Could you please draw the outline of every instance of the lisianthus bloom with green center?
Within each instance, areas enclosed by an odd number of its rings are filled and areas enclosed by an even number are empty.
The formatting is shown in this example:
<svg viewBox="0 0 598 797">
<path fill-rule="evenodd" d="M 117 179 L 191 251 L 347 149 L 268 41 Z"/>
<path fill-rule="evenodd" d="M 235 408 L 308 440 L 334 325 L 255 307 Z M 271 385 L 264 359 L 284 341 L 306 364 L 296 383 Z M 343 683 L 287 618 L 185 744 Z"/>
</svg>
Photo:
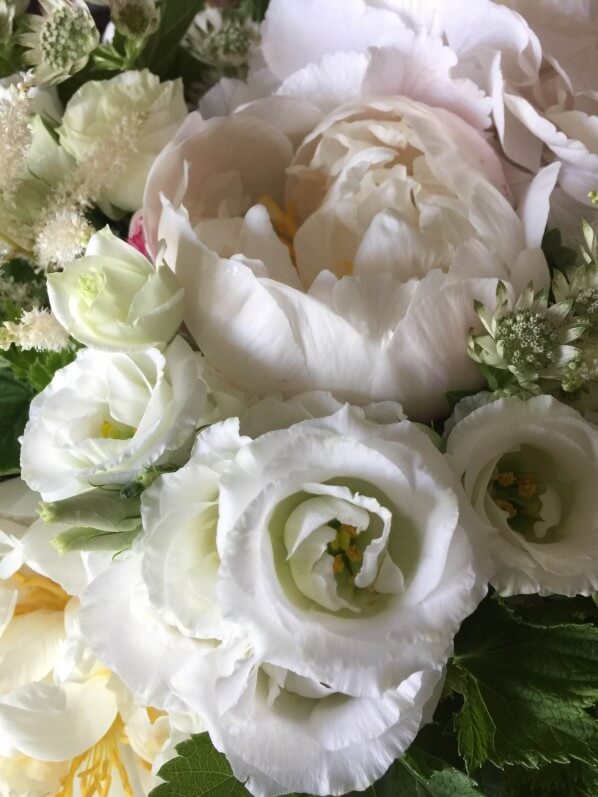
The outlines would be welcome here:
<svg viewBox="0 0 598 797">
<path fill-rule="evenodd" d="M 492 402 L 473 411 L 457 423 L 448 438 L 447 451 L 451 462 L 480 518 L 499 532 L 494 544 L 495 573 L 490 583 L 504 595 L 527 593 L 592 594 L 598 587 L 598 560 L 596 480 L 598 476 L 598 431 L 577 412 L 551 397 L 543 395 L 526 401 L 513 397 Z"/>
</svg>

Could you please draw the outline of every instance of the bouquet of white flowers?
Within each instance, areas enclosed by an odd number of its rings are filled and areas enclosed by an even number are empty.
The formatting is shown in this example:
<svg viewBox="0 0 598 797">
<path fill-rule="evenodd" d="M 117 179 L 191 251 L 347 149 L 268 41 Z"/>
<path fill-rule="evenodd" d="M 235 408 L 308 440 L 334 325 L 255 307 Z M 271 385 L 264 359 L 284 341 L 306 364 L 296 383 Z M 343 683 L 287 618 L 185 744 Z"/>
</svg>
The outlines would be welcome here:
<svg viewBox="0 0 598 797">
<path fill-rule="evenodd" d="M 0 0 L 0 797 L 265 797 L 367 793 L 384 797 L 595 797 L 598 792 L 598 160 L 598 5 L 588 0 L 108 0 L 102 4 L 71 0 Z"/>
</svg>

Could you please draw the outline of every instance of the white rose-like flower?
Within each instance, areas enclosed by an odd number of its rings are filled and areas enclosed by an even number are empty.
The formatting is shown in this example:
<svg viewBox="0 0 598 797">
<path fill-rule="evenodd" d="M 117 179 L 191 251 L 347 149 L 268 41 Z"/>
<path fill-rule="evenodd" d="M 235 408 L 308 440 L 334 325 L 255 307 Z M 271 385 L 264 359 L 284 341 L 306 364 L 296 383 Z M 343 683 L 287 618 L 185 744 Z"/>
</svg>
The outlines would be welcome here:
<svg viewBox="0 0 598 797">
<path fill-rule="evenodd" d="M 239 436 L 238 419 L 229 419 L 204 430 L 199 434 L 187 464 L 176 473 L 161 475 L 142 496 L 143 533 L 135 540 L 132 550 L 91 585 L 82 600 L 82 622 L 86 637 L 99 657 L 119 675 L 141 700 L 171 712 L 185 711 L 186 706 L 175 694 L 172 683 L 174 676 L 191 655 L 199 651 L 203 654 L 231 632 L 222 618 L 216 597 L 216 582 L 219 565 L 216 537 L 218 514 L 219 480 L 249 438 Z"/>
<path fill-rule="evenodd" d="M 296 792 L 338 794 L 369 787 L 407 748 L 428 716 L 458 625 L 474 609 L 485 593 L 484 569 L 469 543 L 468 533 L 478 533 L 475 517 L 443 458 L 424 433 L 408 422 L 379 425 L 366 421 L 362 411 L 345 407 L 331 417 L 306 421 L 263 435 L 244 447 L 220 480 L 218 546 L 221 562 L 217 580 L 217 595 L 224 618 L 239 626 L 246 634 L 190 661 L 173 679 L 178 696 L 204 716 L 215 744 L 225 753 L 236 775 L 257 796 Z"/>
<path fill-rule="evenodd" d="M 291 139 L 259 116 L 261 109 L 251 106 L 225 119 L 205 120 L 193 114 L 157 160 L 147 183 L 144 219 L 151 249 L 161 237 L 167 242 L 166 259 L 185 288 L 185 320 L 202 351 L 227 380 L 254 395 L 329 390 L 354 404 L 397 399 L 411 418 L 427 419 L 447 412 L 445 391 L 479 385 L 479 374 L 465 353 L 468 329 L 475 323 L 474 300 L 495 294 L 497 276 L 521 290 L 531 279 L 539 289 L 549 278 L 540 246 L 548 211 L 548 197 L 559 168 L 555 164 L 540 174 L 517 215 L 496 184 L 502 185 L 502 171 L 495 154 L 478 131 L 448 111 L 403 98 L 382 98 L 363 104 L 347 104 L 322 120 L 294 154 Z M 269 111 L 294 116 L 287 98 L 275 98 Z"/>
<path fill-rule="evenodd" d="M 527 593 L 590 594 L 598 589 L 598 531 L 596 493 L 598 473 L 598 431 L 577 412 L 549 396 L 540 396 L 526 401 L 511 397 L 477 408 L 456 424 L 447 441 L 447 453 L 481 519 L 498 530 L 494 548 L 496 566 L 492 584 L 504 595 Z"/>
<path fill-rule="evenodd" d="M 123 210 L 133 212 L 141 206 L 146 178 L 156 156 L 174 134 L 187 112 L 180 80 L 161 83 L 159 79 L 147 70 L 124 72 L 107 81 L 90 81 L 85 83 L 68 102 L 58 131 L 62 147 L 80 163 L 87 163 L 92 169 L 94 153 L 98 145 L 113 138 L 113 131 L 119 124 L 126 133 L 125 121 L 129 121 L 129 134 L 134 137 L 133 141 L 115 141 L 117 159 L 119 146 L 128 146 L 131 150 L 124 167 L 102 194 L 102 200 Z"/>
<path fill-rule="evenodd" d="M 199 376 L 197 356 L 181 338 L 176 338 L 164 352 L 151 348 L 135 354 L 109 353 L 88 349 L 81 352 L 75 362 L 58 372 L 50 384 L 31 404 L 30 417 L 22 439 L 21 466 L 23 479 L 47 501 L 59 500 L 84 492 L 94 486 L 131 481 L 146 467 L 175 459 L 191 441 L 206 405 L 206 386 Z"/>
<path fill-rule="evenodd" d="M 132 351 L 161 345 L 170 341 L 177 332 L 183 318 L 183 292 L 171 270 L 162 262 L 154 266 L 137 250 L 113 235 L 108 227 L 91 238 L 84 256 L 66 265 L 63 271 L 47 274 L 48 293 L 53 314 L 75 339 L 87 346 L 110 351 Z"/>
</svg>

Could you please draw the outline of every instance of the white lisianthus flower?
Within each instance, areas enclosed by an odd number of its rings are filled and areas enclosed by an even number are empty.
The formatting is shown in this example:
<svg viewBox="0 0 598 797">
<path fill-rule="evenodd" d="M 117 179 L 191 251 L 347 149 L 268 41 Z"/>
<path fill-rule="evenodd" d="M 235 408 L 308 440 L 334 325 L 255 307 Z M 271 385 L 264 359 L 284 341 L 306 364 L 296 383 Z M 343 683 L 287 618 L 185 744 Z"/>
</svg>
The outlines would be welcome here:
<svg viewBox="0 0 598 797">
<path fill-rule="evenodd" d="M 81 351 L 75 362 L 58 372 L 48 387 L 31 402 L 29 420 L 22 439 L 21 460 L 22 476 L 31 488 L 39 492 L 45 501 L 56 501 L 84 492 L 93 486 L 129 483 L 147 466 L 176 461 L 190 446 L 196 426 L 200 425 L 206 402 L 206 387 L 199 374 L 197 356 L 181 338 L 176 338 L 165 351 L 150 349 L 135 354 L 109 353 L 88 349 Z"/>
<path fill-rule="evenodd" d="M 494 539 L 495 574 L 490 582 L 503 595 L 526 593 L 591 594 L 598 589 L 598 537 L 597 532 L 596 481 L 598 477 L 598 431 L 577 412 L 549 396 L 539 396 L 526 401 L 515 398 L 502 399 L 474 410 L 456 424 L 447 441 L 449 458 L 481 520 L 499 531 Z"/>
<path fill-rule="evenodd" d="M 429 720 L 455 632 L 485 593 L 484 569 L 469 543 L 469 532 L 483 544 L 483 533 L 443 458 L 424 433 L 408 422 L 380 425 L 366 421 L 362 411 L 345 407 L 333 416 L 305 421 L 261 436 L 243 448 L 220 480 L 217 546 L 221 562 L 217 578 L 217 596 L 224 618 L 243 630 L 239 638 L 228 638 L 219 648 L 193 655 L 172 680 L 178 696 L 205 718 L 213 741 L 226 755 L 236 775 L 254 795 L 264 796 L 295 791 L 317 794 L 339 794 L 368 787 L 408 748 L 423 722 Z"/>
<path fill-rule="evenodd" d="M 473 301 L 495 293 L 497 276 L 521 290 L 531 279 L 539 289 L 547 283 L 548 273 L 540 247 L 548 210 L 548 197 L 559 167 L 555 164 L 540 174 L 517 215 L 501 191 L 505 179 L 498 159 L 479 132 L 448 111 L 400 97 L 344 105 L 324 119 L 295 151 L 290 137 L 260 117 L 261 109 L 249 106 L 229 118 L 205 121 L 193 114 L 155 163 L 147 185 L 144 216 L 149 246 L 155 250 L 159 237 L 167 241 L 166 259 L 185 288 L 185 320 L 202 351 L 228 381 L 254 395 L 330 390 L 342 399 L 359 403 L 397 399 L 410 417 L 425 419 L 448 412 L 444 392 L 478 385 L 480 375 L 465 354 L 467 333 L 474 322 Z M 279 112 L 292 122 L 294 112 L 282 97 Z"/>
<path fill-rule="evenodd" d="M 219 562 L 216 540 L 218 517 L 219 481 L 239 452 L 251 439 L 239 435 L 238 419 L 229 419 L 206 429 L 199 434 L 187 464 L 177 472 L 160 476 L 142 496 L 143 533 L 134 541 L 133 548 L 90 586 L 82 600 L 82 623 L 85 634 L 97 655 L 111 667 L 135 693 L 138 699 L 171 712 L 184 712 L 189 709 L 175 694 L 172 683 L 177 670 L 196 652 L 203 654 L 231 635 L 232 630 L 222 618 L 216 596 L 216 584 Z M 197 717 L 195 731 L 206 730 Z"/>
<path fill-rule="evenodd" d="M 93 159 L 93 154 L 99 143 L 111 139 L 115 127 L 128 120 L 133 142 L 115 142 L 116 147 L 125 144 L 131 148 L 131 155 L 112 183 L 105 188 L 101 199 L 123 210 L 133 212 L 141 206 L 145 181 L 154 159 L 163 147 L 172 137 L 187 113 L 181 81 L 162 82 L 147 70 L 124 72 L 107 81 L 89 81 L 82 86 L 68 102 L 58 131 L 62 147 L 80 164 Z"/>
<path fill-rule="evenodd" d="M 174 336 L 183 320 L 183 292 L 171 270 L 161 261 L 154 267 L 138 250 L 119 239 L 107 227 L 92 237 L 84 256 L 66 265 L 63 271 L 47 274 L 48 294 L 54 315 L 76 340 L 89 347 L 111 351 L 133 351 L 167 344 Z"/>
</svg>

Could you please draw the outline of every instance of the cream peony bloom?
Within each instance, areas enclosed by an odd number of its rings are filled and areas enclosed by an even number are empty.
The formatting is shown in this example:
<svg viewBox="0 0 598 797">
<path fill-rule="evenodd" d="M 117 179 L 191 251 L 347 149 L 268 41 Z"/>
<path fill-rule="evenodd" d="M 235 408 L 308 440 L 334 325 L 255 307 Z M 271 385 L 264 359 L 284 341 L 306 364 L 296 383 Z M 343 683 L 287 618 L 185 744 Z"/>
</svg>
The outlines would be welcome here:
<svg viewBox="0 0 598 797">
<path fill-rule="evenodd" d="M 102 200 L 124 211 L 136 211 L 141 205 L 146 177 L 156 156 L 173 135 L 187 113 L 180 81 L 160 83 L 159 79 L 147 70 L 126 72 L 106 81 L 88 81 L 76 92 L 66 106 L 59 132 L 61 146 L 80 164 L 84 163 L 93 168 L 94 152 L 100 143 L 115 138 L 115 130 L 119 130 L 122 137 L 116 136 L 115 147 L 128 147 L 124 166 L 103 193 Z M 117 148 L 115 159 L 120 156 Z"/>
<path fill-rule="evenodd" d="M 262 31 L 261 46 L 254 56 L 247 83 L 224 79 L 202 100 L 201 109 L 206 116 L 227 114 L 248 102 L 257 101 L 272 114 L 272 95 L 281 101 L 289 97 L 325 110 L 360 96 L 402 94 L 454 111 L 479 129 L 488 128 L 491 117 L 495 132 L 495 145 L 506 155 L 510 185 L 517 197 L 544 162 L 562 163 L 559 185 L 552 202 L 552 224 L 574 226 L 581 212 L 591 213 L 588 192 L 598 184 L 598 148 L 592 119 L 596 114 L 594 97 L 598 32 L 595 8 L 589 0 L 574 0 L 565 4 L 559 0 L 428 0 L 418 3 L 407 0 L 328 0 L 324 6 L 316 0 L 272 0 Z"/>
<path fill-rule="evenodd" d="M 151 465 L 177 461 L 189 451 L 197 424 L 201 425 L 203 412 L 210 411 L 206 404 L 207 390 L 200 376 L 198 357 L 181 338 L 176 338 L 164 352 L 152 348 L 135 354 L 108 353 L 89 349 L 80 352 L 75 362 L 58 372 L 48 387 L 31 403 L 29 420 L 22 439 L 21 464 L 23 478 L 31 488 L 40 492 L 45 501 L 57 501 L 84 492 L 94 486 L 112 484 L 126 484 Z"/>
<path fill-rule="evenodd" d="M 528 401 L 512 398 L 500 400 L 475 409 L 456 424 L 448 439 L 447 450 L 450 460 L 481 520 L 499 531 L 495 541 L 495 574 L 491 582 L 502 595 L 525 593 L 591 594 L 598 589 L 598 556 L 596 490 L 598 471 L 598 431 L 576 411 L 547 396 L 539 396 Z"/>
<path fill-rule="evenodd" d="M 60 556 L 49 544 L 55 530 L 38 522 L 31 525 L 30 508 L 37 499 L 17 478 L 0 484 L 0 531 L 2 543 L 0 570 L 0 657 L 3 665 L 0 674 L 0 793 L 8 797 L 68 797 L 75 792 L 83 797 L 101 797 L 109 792 L 112 797 L 143 797 L 158 783 L 150 768 L 168 742 L 171 730 L 167 719 L 156 712 L 136 705 L 127 689 L 94 658 L 81 636 L 78 624 L 78 598 L 95 573 L 109 565 L 110 557 L 75 554 Z"/>
<path fill-rule="evenodd" d="M 323 120 L 295 151 L 291 138 L 274 125 L 261 106 L 250 106 L 228 118 L 205 121 L 192 114 L 155 164 L 147 184 L 144 219 L 151 249 L 161 237 L 167 242 L 166 259 L 186 289 L 185 320 L 202 351 L 226 379 L 251 394 L 294 393 L 323 388 L 356 403 L 397 399 L 411 417 L 425 419 L 446 413 L 445 391 L 478 384 L 479 375 L 465 354 L 467 331 L 474 322 L 473 301 L 494 293 L 498 276 L 519 290 L 532 279 L 541 288 L 549 276 L 539 247 L 548 213 L 548 197 L 559 167 L 553 165 L 540 174 L 517 215 L 500 190 L 505 180 L 497 158 L 478 131 L 449 112 L 403 98 L 389 98 L 342 106 Z M 276 118 L 275 97 L 269 111 L 275 122 L 283 113 L 290 128 L 298 110 L 283 98 Z"/>
<path fill-rule="evenodd" d="M 92 237 L 84 256 L 66 265 L 63 271 L 51 273 L 47 276 L 48 293 L 53 314 L 75 339 L 87 346 L 107 351 L 136 351 L 168 343 L 179 329 L 183 315 L 183 292 L 172 273 L 164 263 L 158 262 L 155 267 L 133 247 L 120 240 L 107 227 Z"/>
</svg>

